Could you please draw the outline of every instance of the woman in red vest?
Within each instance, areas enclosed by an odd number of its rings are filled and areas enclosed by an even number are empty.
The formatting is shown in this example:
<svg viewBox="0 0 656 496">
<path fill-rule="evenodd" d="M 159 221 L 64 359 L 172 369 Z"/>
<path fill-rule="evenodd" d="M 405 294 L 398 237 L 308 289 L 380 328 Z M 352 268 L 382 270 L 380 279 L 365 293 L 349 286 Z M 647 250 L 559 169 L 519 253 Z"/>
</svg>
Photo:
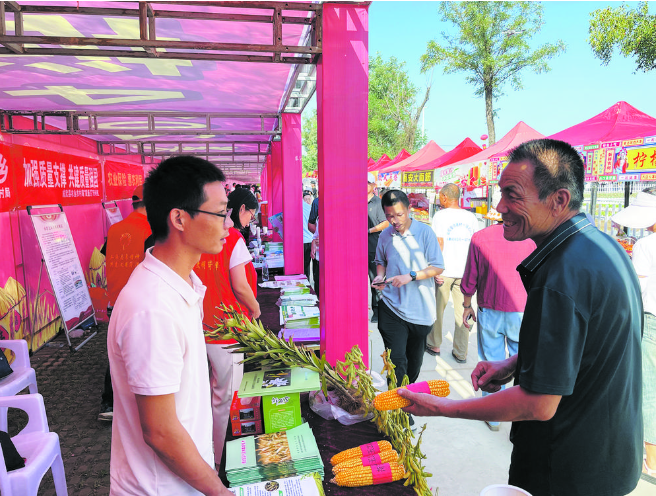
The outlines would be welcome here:
<svg viewBox="0 0 656 496">
<path fill-rule="evenodd" d="M 222 251 L 215 255 L 203 254 L 194 271 L 207 288 L 203 304 L 204 312 L 203 322 L 206 328 L 215 328 L 219 319 L 224 318 L 225 314 L 219 309 L 223 303 L 252 318 L 258 318 L 260 314 L 260 306 L 256 299 L 257 289 L 257 275 L 252 263 L 252 258 L 247 248 L 245 240 L 239 230 L 249 226 L 256 214 L 258 205 L 257 201 L 252 193 L 246 189 L 239 188 L 230 193 L 228 206 L 231 226 Z M 213 423 L 213 435 L 215 463 L 218 470 L 222 455 L 233 392 L 238 389 L 243 375 L 243 365 L 238 363 L 243 359 L 243 354 L 233 354 L 225 348 L 236 341 L 219 340 L 206 337 L 206 345 L 211 372 Z"/>
</svg>

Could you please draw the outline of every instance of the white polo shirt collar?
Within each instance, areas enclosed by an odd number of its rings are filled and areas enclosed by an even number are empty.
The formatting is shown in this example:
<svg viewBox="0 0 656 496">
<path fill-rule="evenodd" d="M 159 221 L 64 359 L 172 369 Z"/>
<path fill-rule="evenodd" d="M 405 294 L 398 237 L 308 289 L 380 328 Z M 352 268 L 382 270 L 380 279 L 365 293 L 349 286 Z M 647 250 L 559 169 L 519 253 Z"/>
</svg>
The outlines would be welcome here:
<svg viewBox="0 0 656 496">
<path fill-rule="evenodd" d="M 145 268 L 158 276 L 173 289 L 182 296 L 189 306 L 197 305 L 205 296 L 206 288 L 196 274 L 192 270 L 190 277 L 193 287 L 192 287 L 181 277 L 169 267 L 151 254 L 153 248 L 149 248 L 146 252 L 144 261 L 142 262 Z"/>
</svg>

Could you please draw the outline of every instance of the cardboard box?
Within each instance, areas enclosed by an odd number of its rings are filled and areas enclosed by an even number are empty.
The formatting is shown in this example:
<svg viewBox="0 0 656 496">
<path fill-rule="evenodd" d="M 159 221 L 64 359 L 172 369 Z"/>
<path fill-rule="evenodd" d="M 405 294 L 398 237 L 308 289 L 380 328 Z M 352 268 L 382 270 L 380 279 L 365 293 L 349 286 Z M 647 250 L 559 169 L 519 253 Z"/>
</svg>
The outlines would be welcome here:
<svg viewBox="0 0 656 496">
<path fill-rule="evenodd" d="M 242 398 L 237 397 L 237 391 L 235 391 L 230 409 L 230 421 L 233 422 L 262 420 L 261 409 L 261 396 Z"/>
<path fill-rule="evenodd" d="M 296 427 L 302 424 L 300 401 L 300 393 L 283 393 L 275 395 L 263 395 L 262 400 L 265 434 L 283 431 Z"/>
<path fill-rule="evenodd" d="M 258 434 L 263 434 L 262 421 L 260 418 L 259 420 L 233 421 L 231 422 L 232 432 L 232 436 L 244 436 Z"/>
</svg>

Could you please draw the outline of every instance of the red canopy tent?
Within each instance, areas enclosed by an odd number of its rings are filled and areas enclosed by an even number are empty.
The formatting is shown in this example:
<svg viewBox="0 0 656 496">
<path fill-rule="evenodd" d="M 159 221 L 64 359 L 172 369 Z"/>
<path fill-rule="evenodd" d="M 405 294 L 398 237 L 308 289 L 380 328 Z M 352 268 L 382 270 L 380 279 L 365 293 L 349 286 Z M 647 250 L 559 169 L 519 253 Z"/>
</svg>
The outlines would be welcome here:
<svg viewBox="0 0 656 496">
<path fill-rule="evenodd" d="M 469 164 L 487 160 L 496 155 L 501 155 L 505 154 L 522 143 L 533 139 L 544 138 L 544 135 L 535 130 L 522 121 L 515 125 L 504 137 L 493 145 L 476 154 L 450 165 L 455 165 Z"/>
<path fill-rule="evenodd" d="M 428 163 L 436 159 L 445 154 L 444 150 L 432 140 L 421 149 L 414 154 L 398 162 L 392 161 L 385 167 L 378 172 L 389 172 L 410 170 L 407 168 Z"/>
<path fill-rule="evenodd" d="M 425 164 L 420 164 L 404 169 L 404 170 L 409 171 L 430 170 L 445 166 L 462 160 L 482 151 L 480 147 L 469 138 L 466 139 L 449 152 L 445 153 L 438 158 Z"/>
<path fill-rule="evenodd" d="M 376 162 L 373 158 L 369 157 L 368 160 L 368 167 L 370 167 L 376 163 Z"/>
<path fill-rule="evenodd" d="M 390 161 L 390 162 L 385 165 L 389 166 L 398 163 L 402 161 L 411 156 L 411 155 L 407 150 L 403 149 Z"/>
<path fill-rule="evenodd" d="M 368 170 L 369 172 L 378 170 L 382 167 L 386 166 L 391 160 L 387 154 L 383 154 L 380 159 L 369 165 Z"/>
<path fill-rule="evenodd" d="M 620 101 L 599 114 L 589 119 L 550 136 L 549 138 L 565 141 L 574 146 L 585 145 L 601 142 L 624 140 L 656 135 L 656 119 L 642 112 L 624 101 Z"/>
</svg>

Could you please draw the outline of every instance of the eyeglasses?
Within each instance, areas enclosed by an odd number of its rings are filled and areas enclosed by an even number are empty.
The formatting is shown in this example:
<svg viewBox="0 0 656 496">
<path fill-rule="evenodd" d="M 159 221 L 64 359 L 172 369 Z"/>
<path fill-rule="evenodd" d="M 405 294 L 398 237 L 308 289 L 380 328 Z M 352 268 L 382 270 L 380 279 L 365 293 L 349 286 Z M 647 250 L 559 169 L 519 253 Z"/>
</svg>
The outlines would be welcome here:
<svg viewBox="0 0 656 496">
<path fill-rule="evenodd" d="M 224 225 L 226 224 L 227 218 L 231 216 L 232 210 L 232 209 L 227 210 L 225 214 L 206 211 L 198 209 L 190 209 L 184 208 L 183 210 L 190 212 L 204 213 L 207 214 L 214 216 L 221 217 L 223 218 Z"/>
<path fill-rule="evenodd" d="M 251 215 L 250 223 L 251 221 L 252 223 L 255 219 L 257 214 L 257 212 L 252 210 L 248 210 L 248 211 Z"/>
</svg>

